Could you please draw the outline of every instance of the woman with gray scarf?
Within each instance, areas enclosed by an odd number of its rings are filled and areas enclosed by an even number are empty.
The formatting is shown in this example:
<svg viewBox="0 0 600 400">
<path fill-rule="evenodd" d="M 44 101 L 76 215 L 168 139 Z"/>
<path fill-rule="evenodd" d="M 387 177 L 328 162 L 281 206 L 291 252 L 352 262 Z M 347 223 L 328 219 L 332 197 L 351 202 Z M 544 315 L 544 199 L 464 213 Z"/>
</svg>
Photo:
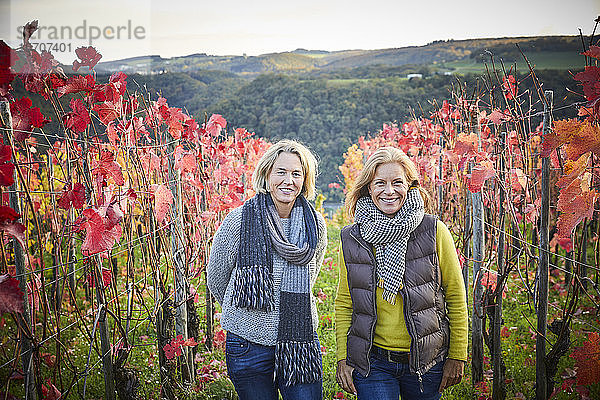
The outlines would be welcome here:
<svg viewBox="0 0 600 400">
<path fill-rule="evenodd" d="M 467 354 L 468 334 L 466 298 L 460 266 L 451 234 L 445 224 L 425 212 L 429 194 L 419 185 L 418 172 L 413 162 L 400 149 L 385 147 L 377 150 L 370 156 L 345 200 L 349 215 L 355 216 L 355 224 L 343 228 L 341 233 L 340 276 L 335 308 L 336 316 L 337 363 L 336 380 L 343 389 L 356 394 L 359 400 L 411 400 L 415 399 L 438 400 L 444 389 L 461 381 Z"/>
<path fill-rule="evenodd" d="M 206 272 L 209 289 L 222 307 L 221 323 L 226 332 L 226 360 L 228 372 L 240 399 L 265 400 L 277 400 L 280 392 L 284 400 L 322 399 L 322 363 L 320 346 L 316 333 L 318 319 L 312 289 L 321 266 L 327 241 L 325 220 L 307 200 L 314 200 L 317 163 L 312 153 L 300 143 L 284 139 L 269 148 L 259 161 L 253 175 L 253 187 L 257 194 L 242 205 L 228 214 L 215 235 Z"/>
</svg>

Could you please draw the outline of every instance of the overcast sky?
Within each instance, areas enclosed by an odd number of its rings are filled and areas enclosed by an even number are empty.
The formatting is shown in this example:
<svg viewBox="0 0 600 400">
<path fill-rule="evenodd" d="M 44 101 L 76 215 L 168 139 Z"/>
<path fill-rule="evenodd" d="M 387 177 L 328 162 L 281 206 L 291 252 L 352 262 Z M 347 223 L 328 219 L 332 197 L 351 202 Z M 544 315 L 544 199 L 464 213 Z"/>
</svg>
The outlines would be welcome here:
<svg viewBox="0 0 600 400">
<path fill-rule="evenodd" d="M 16 48 L 20 42 L 18 27 L 35 18 L 44 29 L 32 41 L 52 45 L 55 58 L 70 63 L 74 58 L 74 48 L 92 43 L 103 56 L 103 61 L 152 54 L 169 57 L 200 53 L 220 55 L 252 55 L 293 50 L 297 48 L 330 50 L 390 48 L 425 44 L 435 40 L 546 35 L 577 35 L 580 27 L 585 34 L 590 34 L 594 26 L 594 19 L 600 15 L 600 0 L 505 0 L 496 2 L 465 0 L 440 1 L 414 0 L 375 0 L 363 1 L 341 0 L 303 0 L 287 1 L 243 0 L 197 1 L 157 0 L 105 0 L 101 1 L 63 0 L 0 0 L 0 37 Z"/>
</svg>

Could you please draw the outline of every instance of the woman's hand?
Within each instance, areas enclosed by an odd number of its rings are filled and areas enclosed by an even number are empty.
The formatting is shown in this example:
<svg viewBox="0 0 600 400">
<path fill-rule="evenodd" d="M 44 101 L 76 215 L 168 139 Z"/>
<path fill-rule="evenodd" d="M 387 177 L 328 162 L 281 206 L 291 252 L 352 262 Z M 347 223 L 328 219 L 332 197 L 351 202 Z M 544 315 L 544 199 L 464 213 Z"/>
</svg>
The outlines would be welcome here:
<svg viewBox="0 0 600 400">
<path fill-rule="evenodd" d="M 345 359 L 337 362 L 336 377 L 336 382 L 341 386 L 343 390 L 356 395 L 356 390 L 353 383 L 352 377 L 352 373 L 354 368 L 347 365 Z"/>
<path fill-rule="evenodd" d="M 464 361 L 452 359 L 448 358 L 444 363 L 443 374 L 439 389 L 439 392 L 442 393 L 444 389 L 457 384 L 461 381 L 463 376 L 464 370 Z M 339 362 L 338 364 L 338 371 L 339 369 Z"/>
</svg>

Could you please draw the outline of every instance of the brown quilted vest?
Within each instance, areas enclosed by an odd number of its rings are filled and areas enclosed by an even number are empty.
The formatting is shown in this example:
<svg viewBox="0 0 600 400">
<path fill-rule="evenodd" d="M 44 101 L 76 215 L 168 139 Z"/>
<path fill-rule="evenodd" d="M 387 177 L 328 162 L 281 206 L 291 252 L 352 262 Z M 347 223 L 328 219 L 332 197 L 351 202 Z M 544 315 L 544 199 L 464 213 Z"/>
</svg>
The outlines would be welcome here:
<svg viewBox="0 0 600 400">
<path fill-rule="evenodd" d="M 449 342 L 449 327 L 436 248 L 436 217 L 426 214 L 421 223 L 410 235 L 407 247 L 404 286 L 400 292 L 404 302 L 404 316 L 411 339 L 410 356 L 410 370 L 420 377 L 438 362 L 446 358 Z M 357 369 L 365 377 L 370 373 L 369 354 L 372 344 L 377 317 L 376 302 L 376 274 L 373 247 L 362 238 L 357 223 L 342 229 L 341 236 L 344 260 L 348 271 L 347 276 L 353 308 L 352 321 L 347 337 L 347 364 Z"/>
</svg>

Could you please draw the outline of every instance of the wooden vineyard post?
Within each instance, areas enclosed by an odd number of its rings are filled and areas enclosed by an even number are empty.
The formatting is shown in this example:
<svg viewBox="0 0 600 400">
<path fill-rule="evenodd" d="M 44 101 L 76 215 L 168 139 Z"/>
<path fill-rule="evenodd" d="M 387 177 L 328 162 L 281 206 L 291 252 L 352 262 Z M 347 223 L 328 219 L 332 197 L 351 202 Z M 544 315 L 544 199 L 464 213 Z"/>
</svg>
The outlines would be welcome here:
<svg viewBox="0 0 600 400">
<path fill-rule="evenodd" d="M 207 333 L 205 345 L 209 351 L 213 351 L 214 327 L 214 300 L 212 294 L 208 288 L 208 284 L 205 281 L 206 293 L 206 311 L 205 309 L 206 317 L 206 329 Z"/>
<path fill-rule="evenodd" d="M 549 211 L 550 207 L 549 170 L 549 157 L 543 157 L 542 162 L 541 192 L 540 231 L 538 277 L 537 316 L 536 355 L 536 400 L 545 400 L 548 398 L 546 381 L 546 342 L 548 295 L 549 275 Z M 543 132 L 544 137 L 549 132 L 551 123 L 551 110 L 553 102 L 553 91 L 544 91 L 545 100 L 544 105 Z"/>
<path fill-rule="evenodd" d="M 502 358 L 501 343 L 502 311 L 502 294 L 505 280 L 507 279 L 504 257 L 505 245 L 505 218 L 504 203 L 505 199 L 504 178 L 504 157 L 506 133 L 502 131 L 500 138 L 500 145 L 499 164 L 498 168 L 499 174 L 499 216 L 500 220 L 497 247 L 497 283 L 494 295 L 495 299 L 492 335 L 492 351 L 493 373 L 492 400 L 502 400 L 506 398 L 505 375 L 505 366 Z"/>
<path fill-rule="evenodd" d="M 116 400 L 116 391 L 113 370 L 112 353 L 106 314 L 106 307 L 107 307 L 103 280 L 102 275 L 102 259 L 99 256 L 95 257 L 98 266 L 92 272 L 95 278 L 96 297 L 98 308 L 98 326 L 100 333 L 100 346 L 104 377 L 105 387 L 104 399 L 108 400 Z"/>
<path fill-rule="evenodd" d="M 472 227 L 472 204 L 471 197 L 473 197 L 469 194 L 465 196 L 465 215 L 464 219 L 463 240 L 463 246 L 462 250 L 464 257 L 465 261 L 462 270 L 463 278 L 465 289 L 465 294 L 468 306 L 469 295 L 469 261 L 467 261 L 471 259 L 471 249 Z M 471 172 L 469 168 L 469 173 Z"/>
<path fill-rule="evenodd" d="M 170 147 L 170 152 L 173 158 L 169 164 L 169 180 L 171 183 L 170 188 L 174 196 L 173 225 L 171 242 L 174 272 L 175 290 L 175 327 L 176 335 L 181 335 L 185 341 L 189 339 L 188 328 L 187 302 L 189 298 L 189 287 L 187 279 L 187 263 L 184 242 L 183 215 L 183 195 L 181 187 L 181 178 L 180 173 L 174 166 L 174 154 L 176 143 L 173 143 Z M 190 347 L 183 346 L 183 355 L 181 363 L 181 370 L 184 381 L 188 383 L 193 382 L 194 376 L 194 372 L 192 352 Z"/>
<path fill-rule="evenodd" d="M 484 214 L 481 191 L 477 193 L 471 193 L 473 228 L 472 244 L 473 252 L 473 304 L 472 327 L 472 350 L 473 354 L 472 365 L 472 384 L 474 385 L 483 380 L 483 322 L 484 312 L 482 302 L 483 290 L 481 282 L 481 269 L 485 245 L 484 240 Z M 471 125 L 477 127 L 478 136 L 480 136 L 477 113 L 473 112 L 471 120 Z"/>
<path fill-rule="evenodd" d="M 25 382 L 25 398 L 28 400 L 37 398 L 35 376 L 33 362 L 31 340 L 24 334 L 23 329 L 19 330 L 21 346 L 21 357 Z M 27 274 L 25 270 L 25 260 L 22 247 L 15 238 L 13 244 L 16 277 L 19 282 L 19 287 L 24 296 L 23 307 L 23 323 L 29 325 L 30 320 L 27 290 Z M 4 143 L 8 144 L 12 142 L 12 117 L 10 111 L 10 107 L 8 101 L 2 101 L 0 104 L 0 110 L 1 124 L 3 128 Z M 15 178 L 13 184 L 9 188 L 9 204 L 17 214 L 21 214 L 20 205 L 18 197 L 18 186 L 16 169 L 13 174 Z"/>
</svg>

